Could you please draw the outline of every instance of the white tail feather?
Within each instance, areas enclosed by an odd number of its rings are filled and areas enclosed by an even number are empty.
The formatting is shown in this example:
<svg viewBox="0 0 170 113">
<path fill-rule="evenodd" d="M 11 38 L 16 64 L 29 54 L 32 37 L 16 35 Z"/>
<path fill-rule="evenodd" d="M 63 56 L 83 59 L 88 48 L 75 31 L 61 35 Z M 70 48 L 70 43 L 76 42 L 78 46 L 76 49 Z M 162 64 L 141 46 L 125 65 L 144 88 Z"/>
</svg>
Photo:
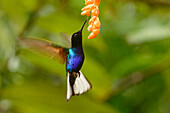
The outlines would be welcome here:
<svg viewBox="0 0 170 113">
<path fill-rule="evenodd" d="M 70 84 L 70 79 L 69 81 L 70 77 L 69 78 L 70 74 L 68 71 L 67 80 L 67 101 L 70 99 L 72 95 L 76 94 L 77 95 L 82 94 L 86 92 L 90 89 L 91 89 L 91 85 L 82 73 L 80 71 L 80 75 L 79 76 L 77 72 L 77 78 L 76 78 L 74 83 L 72 87 Z"/>
<path fill-rule="evenodd" d="M 69 74 L 67 77 L 67 95 L 66 96 L 68 97 L 66 97 L 68 101 L 72 95 L 72 90 L 69 80 Z"/>
</svg>

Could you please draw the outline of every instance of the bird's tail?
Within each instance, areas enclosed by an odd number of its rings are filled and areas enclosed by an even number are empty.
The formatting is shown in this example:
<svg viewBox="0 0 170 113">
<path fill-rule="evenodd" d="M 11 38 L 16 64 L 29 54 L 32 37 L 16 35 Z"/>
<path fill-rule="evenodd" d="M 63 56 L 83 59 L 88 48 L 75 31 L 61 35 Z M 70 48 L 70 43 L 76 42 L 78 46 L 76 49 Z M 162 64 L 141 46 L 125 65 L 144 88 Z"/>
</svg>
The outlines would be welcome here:
<svg viewBox="0 0 170 113">
<path fill-rule="evenodd" d="M 82 94 L 86 92 L 93 87 L 91 85 L 89 82 L 86 78 L 81 72 L 81 70 L 79 73 L 73 72 L 74 73 L 69 73 L 68 71 L 67 76 L 67 89 L 66 100 L 68 101 L 71 97 L 72 96 Z"/>
</svg>

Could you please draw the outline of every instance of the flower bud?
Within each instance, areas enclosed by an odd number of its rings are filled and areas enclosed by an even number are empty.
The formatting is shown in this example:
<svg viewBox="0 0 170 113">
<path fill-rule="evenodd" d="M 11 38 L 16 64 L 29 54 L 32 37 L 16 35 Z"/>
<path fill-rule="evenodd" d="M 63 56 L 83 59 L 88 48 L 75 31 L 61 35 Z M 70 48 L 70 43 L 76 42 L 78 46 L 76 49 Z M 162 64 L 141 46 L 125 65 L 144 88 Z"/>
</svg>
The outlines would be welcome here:
<svg viewBox="0 0 170 113">
<path fill-rule="evenodd" d="M 100 30 L 101 29 L 95 29 L 92 31 L 95 36 L 97 36 L 99 34 Z"/>
<path fill-rule="evenodd" d="M 101 25 L 99 18 L 95 20 L 93 24 L 93 29 L 100 29 L 100 25 Z"/>
<path fill-rule="evenodd" d="M 92 39 L 96 37 L 93 33 L 94 32 L 90 33 L 90 36 L 89 34 L 88 39 Z"/>
<path fill-rule="evenodd" d="M 86 0 L 85 5 L 93 4 L 94 2 L 94 0 Z"/>
<path fill-rule="evenodd" d="M 92 25 L 90 24 L 95 22 L 93 21 L 95 21 L 97 17 L 95 16 L 93 16 L 89 21 L 89 23 L 87 24 Z"/>
<path fill-rule="evenodd" d="M 99 14 L 99 10 L 97 6 L 96 8 L 93 9 L 91 14 L 92 18 L 93 16 L 97 16 L 97 18 Z"/>
<path fill-rule="evenodd" d="M 100 0 L 94 0 L 94 5 L 98 6 L 100 4 Z"/>
<path fill-rule="evenodd" d="M 92 26 L 93 28 L 92 24 L 88 26 L 88 31 L 92 31 Z"/>
<path fill-rule="evenodd" d="M 81 9 L 83 11 L 88 10 L 92 10 L 94 8 L 94 4 L 89 4 L 91 5 L 88 5 Z"/>
</svg>

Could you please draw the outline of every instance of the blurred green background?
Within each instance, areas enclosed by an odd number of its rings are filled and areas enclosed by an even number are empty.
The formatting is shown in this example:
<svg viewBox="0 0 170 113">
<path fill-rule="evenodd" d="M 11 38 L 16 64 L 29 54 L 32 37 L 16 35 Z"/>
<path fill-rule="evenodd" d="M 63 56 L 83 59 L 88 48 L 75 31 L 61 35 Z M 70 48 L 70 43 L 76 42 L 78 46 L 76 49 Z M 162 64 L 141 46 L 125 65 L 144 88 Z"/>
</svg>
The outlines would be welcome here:
<svg viewBox="0 0 170 113">
<path fill-rule="evenodd" d="M 54 41 L 62 46 L 62 39 L 59 35 L 60 32 L 65 32 L 71 34 L 79 30 L 87 16 L 80 16 L 82 6 L 84 8 L 84 0 L 0 0 L 0 113 L 170 113 L 170 27 L 170 1 L 166 0 L 101 0 L 100 8 L 101 32 L 95 39 L 89 40 L 87 38 L 89 34 L 86 24 L 83 34 L 83 44 L 86 58 L 83 66 L 82 71 L 93 85 L 93 89 L 84 95 L 72 97 L 70 101 L 66 102 L 66 82 L 65 67 L 62 65 L 50 59 L 23 48 L 19 44 L 17 38 L 20 36 L 34 36 Z"/>
</svg>

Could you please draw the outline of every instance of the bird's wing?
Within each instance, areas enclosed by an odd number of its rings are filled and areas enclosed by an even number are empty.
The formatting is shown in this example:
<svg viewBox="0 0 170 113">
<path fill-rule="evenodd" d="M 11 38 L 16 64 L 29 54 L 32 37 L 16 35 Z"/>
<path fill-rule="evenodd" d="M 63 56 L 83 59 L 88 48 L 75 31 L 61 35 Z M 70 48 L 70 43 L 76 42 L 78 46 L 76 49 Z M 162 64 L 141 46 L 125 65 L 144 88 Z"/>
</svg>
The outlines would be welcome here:
<svg viewBox="0 0 170 113">
<path fill-rule="evenodd" d="M 60 32 L 61 37 L 62 35 L 62 40 L 66 47 L 71 48 L 71 36 L 69 34 L 62 32 Z"/>
<path fill-rule="evenodd" d="M 69 48 L 66 48 L 59 46 L 52 42 L 44 39 L 32 37 L 27 38 L 25 37 L 20 37 L 19 39 L 21 44 L 27 45 L 25 46 L 27 47 L 34 51 L 35 52 L 42 54 L 54 60 L 60 61 L 59 62 L 64 64 L 66 62 L 67 58 L 67 56 Z"/>
</svg>

